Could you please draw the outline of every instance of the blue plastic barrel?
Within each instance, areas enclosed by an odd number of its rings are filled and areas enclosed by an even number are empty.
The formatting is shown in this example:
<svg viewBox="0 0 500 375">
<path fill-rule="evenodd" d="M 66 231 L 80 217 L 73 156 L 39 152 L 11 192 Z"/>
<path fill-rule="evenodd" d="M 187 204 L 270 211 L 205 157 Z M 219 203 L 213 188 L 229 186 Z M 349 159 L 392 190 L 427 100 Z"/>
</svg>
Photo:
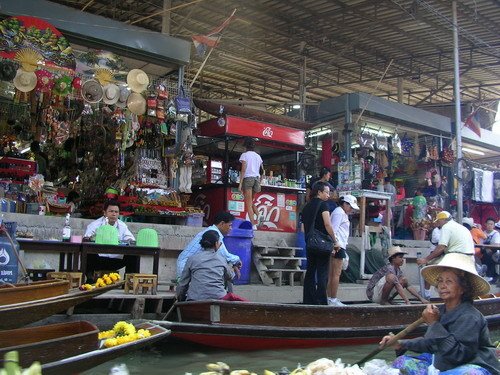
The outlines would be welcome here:
<svg viewBox="0 0 500 375">
<path fill-rule="evenodd" d="M 16 239 L 15 234 L 16 232 L 17 222 L 5 222 L 3 223 L 10 235 L 16 248 L 15 251 L 12 247 L 11 243 L 5 234 L 0 235 L 0 281 L 10 283 L 18 283 L 18 263 L 17 258 L 15 254 L 16 249 L 19 255 L 19 244 Z"/>
<path fill-rule="evenodd" d="M 233 283 L 237 285 L 250 284 L 250 273 L 252 260 L 252 256 L 251 252 L 252 248 L 252 239 L 254 236 L 251 223 L 252 222 L 240 219 L 235 219 L 233 222 L 231 231 L 226 235 L 224 237 L 224 243 L 228 251 L 233 254 L 239 256 L 243 264 L 241 271 L 241 275 L 239 279 L 235 279 Z"/>
</svg>

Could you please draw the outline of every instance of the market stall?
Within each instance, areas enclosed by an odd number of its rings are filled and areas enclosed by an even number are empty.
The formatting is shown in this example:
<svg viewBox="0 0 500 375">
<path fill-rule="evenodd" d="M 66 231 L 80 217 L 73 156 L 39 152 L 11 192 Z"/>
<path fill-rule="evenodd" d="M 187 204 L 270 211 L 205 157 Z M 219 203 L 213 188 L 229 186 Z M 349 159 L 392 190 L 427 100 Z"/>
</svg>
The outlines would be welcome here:
<svg viewBox="0 0 500 375">
<path fill-rule="evenodd" d="M 110 34 L 105 41 L 93 38 L 93 46 L 105 46 L 125 54 L 85 47 L 85 33 L 95 33 L 101 26 L 100 18 L 86 14 L 87 22 L 74 28 L 67 39 L 55 26 L 40 18 L 25 15 L 5 18 L 0 23 L 0 35 L 7 43 L 0 53 L 0 164 L 1 210 L 7 212 L 59 215 L 68 213 L 91 217 L 101 216 L 103 200 L 118 199 L 123 206 L 121 214 L 135 221 L 182 223 L 192 211 L 186 207 L 187 200 L 178 193 L 177 169 L 181 135 L 185 127 L 191 127 L 194 120 L 189 89 L 183 87 L 183 62 L 189 61 L 189 42 L 180 43 L 174 38 L 167 36 L 157 37 L 175 50 L 164 50 L 152 36 L 141 36 L 148 45 L 136 56 L 144 61 L 129 57 L 133 47 L 110 44 L 120 41 L 127 35 L 130 42 L 137 31 L 134 27 L 121 31 L 120 35 Z M 50 9 L 54 15 L 62 11 L 58 5 L 47 4 L 47 9 L 39 9 L 36 5 L 22 14 L 28 14 L 36 10 L 43 15 Z M 84 45 L 73 45 L 70 41 L 76 39 Z M 65 17 L 77 16 L 68 9 Z M 110 21 L 119 30 L 120 22 Z M 150 61 L 162 61 L 161 65 L 156 65 Z"/>
<path fill-rule="evenodd" d="M 257 152 L 263 157 L 266 174 L 262 180 L 262 191 L 255 196 L 255 204 L 262 219 L 260 230 L 269 231 L 295 232 L 297 228 L 297 219 L 298 203 L 305 190 L 298 178 L 297 169 L 297 153 L 304 149 L 305 139 L 303 130 L 231 115 L 224 115 L 199 124 L 200 137 L 205 137 L 204 144 L 200 144 L 195 150 L 197 155 L 203 155 L 198 158 L 199 162 L 193 167 L 194 185 L 191 202 L 204 211 L 208 223 L 219 210 L 227 209 L 238 218 L 248 219 L 242 193 L 237 188 L 239 180 L 239 156 L 243 137 L 252 137 L 257 139 Z M 281 158 L 282 163 L 272 162 Z M 217 144 L 222 147 L 217 153 Z"/>
</svg>

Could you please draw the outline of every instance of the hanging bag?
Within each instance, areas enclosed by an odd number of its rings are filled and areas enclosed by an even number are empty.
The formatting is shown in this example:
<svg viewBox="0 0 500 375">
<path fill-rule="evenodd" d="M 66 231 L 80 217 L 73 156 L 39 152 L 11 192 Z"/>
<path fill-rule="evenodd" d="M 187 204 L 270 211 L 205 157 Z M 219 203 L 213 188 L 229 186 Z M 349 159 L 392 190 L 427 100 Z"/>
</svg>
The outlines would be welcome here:
<svg viewBox="0 0 500 375">
<path fill-rule="evenodd" d="M 332 253 L 333 249 L 334 243 L 330 235 L 324 233 L 316 229 L 315 226 L 316 217 L 320 207 L 321 203 L 320 201 L 316 208 L 314 216 L 313 215 L 314 220 L 311 227 L 307 233 L 306 250 L 312 254 L 323 255 L 328 255 Z"/>
<path fill-rule="evenodd" d="M 175 98 L 175 102 L 177 111 L 177 114 L 191 114 L 191 103 L 190 99 L 186 96 L 183 86 L 181 86 L 179 95 Z"/>
</svg>

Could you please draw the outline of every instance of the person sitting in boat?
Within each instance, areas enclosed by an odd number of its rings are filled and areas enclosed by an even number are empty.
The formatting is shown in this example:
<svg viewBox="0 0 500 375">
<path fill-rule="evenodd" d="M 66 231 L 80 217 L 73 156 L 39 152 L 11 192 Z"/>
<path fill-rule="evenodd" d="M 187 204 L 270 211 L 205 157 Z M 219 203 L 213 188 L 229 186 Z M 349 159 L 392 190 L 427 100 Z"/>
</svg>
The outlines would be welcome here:
<svg viewBox="0 0 500 375">
<path fill-rule="evenodd" d="M 97 229 L 102 226 L 108 224 L 118 229 L 118 239 L 120 243 L 130 243 L 135 241 L 135 237 L 130 231 L 125 223 L 118 219 L 120 211 L 119 203 L 113 199 L 105 202 L 103 209 L 103 217 L 91 222 L 87 227 L 83 237 L 83 242 L 90 242 L 95 235 Z M 86 274 L 88 280 L 93 279 L 93 274 L 95 270 L 117 270 L 126 266 L 126 273 L 131 273 L 138 272 L 137 265 L 137 256 L 114 254 L 87 254 L 87 270 Z"/>
<path fill-rule="evenodd" d="M 218 232 L 214 230 L 207 230 L 201 237 L 200 244 L 202 251 L 188 258 L 177 287 L 176 293 L 178 301 L 192 301 L 212 299 L 239 300 L 244 302 L 244 299 L 226 291 L 226 281 L 230 281 L 234 278 L 235 274 L 222 255 L 218 250 L 222 245 L 222 239 Z"/>
<path fill-rule="evenodd" d="M 489 293 L 490 287 L 489 283 L 478 275 L 472 257 L 458 253 L 449 253 L 444 256 L 440 263 L 424 267 L 421 272 L 424 279 L 437 288 L 438 293 L 444 304 L 439 306 L 429 305 L 422 311 L 422 317 L 428 327 L 424 336 L 419 338 L 404 340 L 398 340 L 391 346 L 398 352 L 409 350 L 422 354 L 416 357 L 402 355 L 394 361 L 393 367 L 400 369 L 401 373 L 409 374 L 426 373 L 427 368 L 432 365 L 444 375 L 462 375 L 469 374 L 496 375 L 500 374 L 500 366 L 495 354 L 495 349 L 491 342 L 486 319 L 473 305 L 473 298 Z M 383 338 L 380 344 L 384 345 L 391 339 L 392 335 L 388 335 Z"/>
<path fill-rule="evenodd" d="M 390 303 L 392 290 L 393 292 L 394 288 L 406 304 L 410 304 L 409 300 L 404 290 L 406 288 L 409 292 L 423 303 L 428 303 L 413 287 L 409 285 L 408 281 L 403 275 L 401 268 L 404 262 L 404 255 L 408 253 L 401 250 L 400 246 L 394 246 L 389 249 L 388 254 L 389 265 L 388 264 L 380 269 L 373 275 L 368 284 L 366 292 L 368 299 L 376 303 L 382 304 L 382 305 Z"/>
<path fill-rule="evenodd" d="M 240 270 L 242 266 L 242 263 L 239 256 L 231 254 L 226 248 L 222 241 L 223 237 L 231 231 L 232 223 L 235 218 L 231 213 L 223 211 L 217 213 L 214 219 L 214 224 L 197 234 L 184 249 L 180 254 L 177 260 L 177 270 L 176 275 L 178 280 L 180 278 L 189 257 L 201 252 L 202 248 L 200 244 L 200 241 L 204 233 L 210 230 L 216 231 L 219 235 L 221 239 L 221 245 L 218 250 L 227 262 L 231 264 L 236 275 L 236 279 L 240 277 Z"/>
</svg>

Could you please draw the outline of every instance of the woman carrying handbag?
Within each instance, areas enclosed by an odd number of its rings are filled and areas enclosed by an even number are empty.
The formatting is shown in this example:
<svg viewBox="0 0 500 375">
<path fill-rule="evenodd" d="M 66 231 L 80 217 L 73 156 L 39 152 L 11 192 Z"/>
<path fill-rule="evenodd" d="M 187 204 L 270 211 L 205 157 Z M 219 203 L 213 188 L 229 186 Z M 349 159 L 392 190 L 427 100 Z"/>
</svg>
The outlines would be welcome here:
<svg viewBox="0 0 500 375">
<path fill-rule="evenodd" d="M 314 305 L 328 305 L 326 289 L 328 281 L 330 258 L 334 248 L 340 248 L 330 222 L 330 218 L 327 201 L 329 199 L 330 189 L 328 185 L 319 181 L 312 186 L 312 198 L 302 210 L 302 217 L 306 242 L 307 269 L 304 281 L 303 292 L 303 303 Z"/>
</svg>

